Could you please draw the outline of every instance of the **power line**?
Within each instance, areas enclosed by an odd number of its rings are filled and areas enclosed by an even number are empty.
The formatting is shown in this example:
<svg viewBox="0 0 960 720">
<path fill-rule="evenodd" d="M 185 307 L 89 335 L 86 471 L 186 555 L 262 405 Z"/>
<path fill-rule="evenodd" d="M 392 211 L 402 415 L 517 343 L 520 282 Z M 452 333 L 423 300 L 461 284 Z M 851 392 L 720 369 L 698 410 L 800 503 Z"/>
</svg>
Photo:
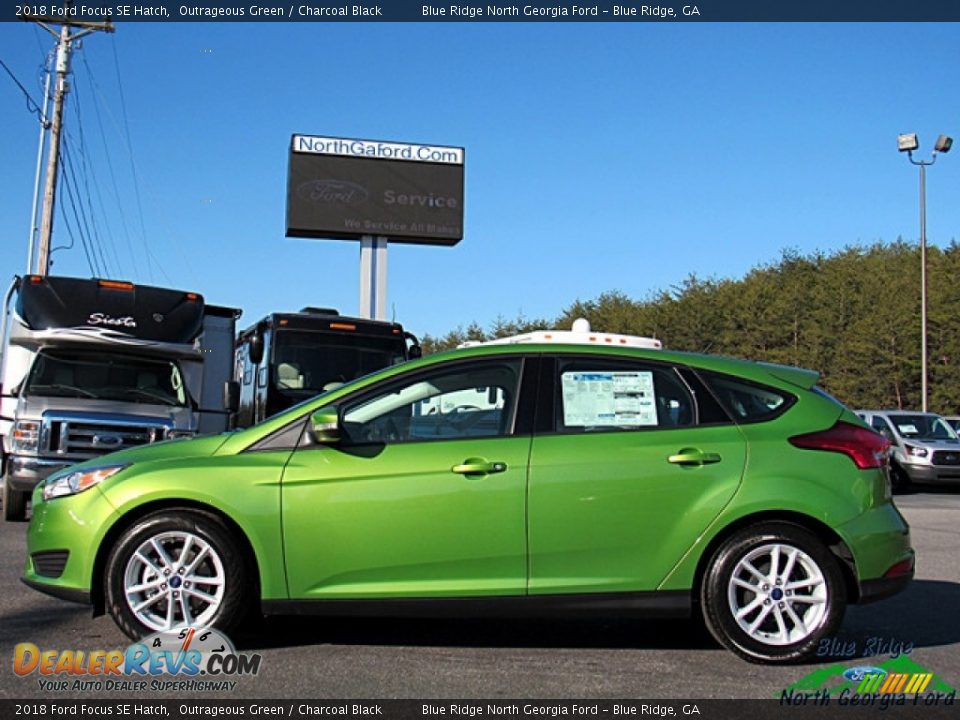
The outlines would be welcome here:
<svg viewBox="0 0 960 720">
<path fill-rule="evenodd" d="M 143 244 L 148 263 L 148 277 L 152 283 L 153 279 L 151 269 L 151 261 L 155 264 L 168 283 L 173 284 L 161 265 L 156 259 L 151 251 L 147 237 L 136 163 L 134 155 L 123 87 L 116 44 L 113 44 L 113 54 L 121 104 L 122 115 L 124 123 L 125 136 L 134 184 L 134 189 Z"/>
<path fill-rule="evenodd" d="M 78 212 L 72 184 L 65 173 L 62 179 L 68 200 L 76 221 L 77 233 L 89 267 L 92 275 L 96 276 L 100 274 L 95 262 L 92 258 L 87 242 L 82 232 L 80 216 Z M 64 219 L 65 223 L 69 223 L 68 217 L 61 204 L 60 211 L 60 216 Z M 67 155 L 61 157 L 65 167 L 70 165 Z M 68 230 L 72 239 L 74 236 L 72 230 Z"/>
<path fill-rule="evenodd" d="M 94 210 L 90 189 L 91 183 L 96 189 L 97 185 L 92 164 L 88 162 L 84 129 L 81 107 L 81 98 L 78 84 L 75 84 L 75 108 L 76 124 L 79 140 L 80 165 L 79 169 L 93 233 L 93 240 L 96 244 L 105 271 L 110 272 L 109 264 L 106 257 L 107 253 L 105 248 L 107 244 L 102 241 L 96 214 Z M 111 236 L 107 228 L 107 238 L 109 242 L 109 248 L 113 250 L 114 259 L 116 259 L 116 254 Z M 69 131 L 67 134 L 73 143 Z M 119 261 L 116 265 L 119 269 Z"/>
<path fill-rule="evenodd" d="M 101 89 L 95 78 L 92 70 L 86 61 L 86 56 L 80 55 L 87 72 L 87 78 L 95 92 L 97 101 L 94 105 L 95 115 L 103 149 L 103 156 L 106 162 L 114 197 L 116 202 L 126 246 L 133 268 L 134 273 L 139 279 L 140 273 L 136 256 L 131 241 L 131 235 L 124 204 L 121 200 L 116 176 L 111 158 L 111 146 L 107 141 L 100 110 L 101 104 L 109 116 L 115 128 L 120 132 L 120 127 L 112 113 Z"/>
<path fill-rule="evenodd" d="M 76 166 L 72 145 L 73 139 L 69 133 L 65 133 L 63 148 L 64 168 L 69 173 L 70 183 L 75 194 L 76 202 L 79 207 L 79 213 L 78 222 L 82 224 L 83 233 L 80 240 L 86 239 L 86 244 L 100 273 L 109 274 L 97 233 L 95 221 L 92 217 L 88 217 L 80 192 L 80 184 L 77 179 Z M 74 207 L 74 213 L 78 209 Z"/>
<path fill-rule="evenodd" d="M 126 253 L 138 275 L 140 271 L 131 241 L 132 236 L 128 225 L 127 214 L 124 210 L 125 205 L 120 200 L 113 163 L 111 157 L 116 144 L 107 144 L 103 120 L 100 108 L 102 106 L 111 124 L 115 136 L 123 136 L 124 132 L 110 106 L 103 91 L 85 57 L 81 55 L 91 88 L 96 94 L 95 113 L 102 146 L 102 156 L 106 161 L 115 200 L 118 206 L 121 223 L 123 227 Z M 157 228 L 164 236 L 164 246 L 177 252 L 182 258 L 180 269 L 186 271 L 195 281 L 197 276 L 189 255 L 184 250 L 176 235 L 166 222 L 167 209 L 165 205 L 152 221 L 152 225 L 158 222 L 161 226 Z M 154 260 L 167 281 L 172 282 L 147 243 L 145 247 L 145 255 Z M 156 208 L 156 204 L 150 205 L 150 193 L 146 194 L 147 209 Z"/>
<path fill-rule="evenodd" d="M 26 100 L 26 104 L 29 112 L 36 115 L 41 124 L 46 124 L 46 120 L 43 116 L 41 108 L 32 97 L 29 92 L 17 78 L 13 72 L 1 58 L 0 60 L 0 67 L 2 67 L 20 90 Z"/>
</svg>

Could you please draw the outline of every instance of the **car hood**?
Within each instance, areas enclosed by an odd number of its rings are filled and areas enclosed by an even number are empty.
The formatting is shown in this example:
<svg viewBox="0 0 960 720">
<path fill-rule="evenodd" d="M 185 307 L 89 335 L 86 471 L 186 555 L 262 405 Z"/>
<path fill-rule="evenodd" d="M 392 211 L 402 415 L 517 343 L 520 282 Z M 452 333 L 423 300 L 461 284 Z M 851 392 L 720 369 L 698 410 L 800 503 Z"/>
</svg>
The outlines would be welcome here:
<svg viewBox="0 0 960 720">
<path fill-rule="evenodd" d="M 960 442 L 951 442 L 940 440 L 928 440 L 916 438 L 903 438 L 904 443 L 936 450 L 945 450 L 960 453 Z"/>
<path fill-rule="evenodd" d="M 213 455 L 230 436 L 231 432 L 192 439 L 183 439 L 163 441 L 124 450 L 94 458 L 70 467 L 70 470 L 107 465 L 129 464 L 172 459 L 180 459 L 194 457 L 201 457 Z"/>
</svg>

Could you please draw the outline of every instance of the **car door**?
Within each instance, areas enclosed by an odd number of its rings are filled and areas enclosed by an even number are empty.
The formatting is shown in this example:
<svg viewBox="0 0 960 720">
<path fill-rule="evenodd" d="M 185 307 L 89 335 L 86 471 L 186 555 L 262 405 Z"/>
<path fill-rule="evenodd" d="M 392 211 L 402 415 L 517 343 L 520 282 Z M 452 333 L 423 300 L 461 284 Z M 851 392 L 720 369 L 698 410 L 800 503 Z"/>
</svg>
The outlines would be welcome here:
<svg viewBox="0 0 960 720">
<path fill-rule="evenodd" d="M 530 594 L 654 590 L 738 489 L 746 462 L 746 444 L 743 436 L 693 374 L 664 364 L 596 356 L 560 356 L 545 364 L 544 374 L 551 386 L 544 388 L 530 460 L 529 496 Z"/>
<path fill-rule="evenodd" d="M 524 360 L 499 357 L 451 364 L 417 372 L 337 403 L 343 437 L 337 444 L 302 445 L 292 454 L 282 480 L 283 528 L 290 598 L 437 597 L 524 593 L 526 579 L 525 493 L 531 437 L 527 413 L 519 413 Z"/>
</svg>

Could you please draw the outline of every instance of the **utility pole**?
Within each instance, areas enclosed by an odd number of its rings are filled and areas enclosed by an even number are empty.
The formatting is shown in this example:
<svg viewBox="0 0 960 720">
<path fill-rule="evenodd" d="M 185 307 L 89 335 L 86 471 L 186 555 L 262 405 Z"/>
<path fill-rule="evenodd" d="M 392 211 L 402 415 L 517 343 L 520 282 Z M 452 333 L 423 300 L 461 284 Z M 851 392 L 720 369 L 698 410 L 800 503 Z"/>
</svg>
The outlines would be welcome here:
<svg viewBox="0 0 960 720">
<path fill-rule="evenodd" d="M 73 0 L 65 0 L 63 17 L 28 15 L 24 19 L 36 22 L 57 39 L 56 66 L 56 78 L 52 116 L 50 120 L 50 136 L 43 196 L 38 253 L 37 274 L 46 275 L 48 271 L 50 250 L 59 166 L 60 144 L 65 97 L 69 89 L 70 60 L 74 41 L 95 31 L 114 32 L 114 26 L 109 22 L 95 22 L 71 19 Z M 60 25 L 59 33 L 52 29 L 50 25 Z M 84 28 L 78 32 L 71 34 L 71 28 Z"/>
</svg>

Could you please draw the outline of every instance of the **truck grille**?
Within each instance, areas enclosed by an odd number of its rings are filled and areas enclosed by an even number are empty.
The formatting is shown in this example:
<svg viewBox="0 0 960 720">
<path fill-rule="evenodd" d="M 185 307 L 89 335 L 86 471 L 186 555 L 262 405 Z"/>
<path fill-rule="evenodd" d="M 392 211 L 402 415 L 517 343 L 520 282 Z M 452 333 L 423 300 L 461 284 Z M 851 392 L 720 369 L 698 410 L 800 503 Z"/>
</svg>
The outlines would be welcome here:
<svg viewBox="0 0 960 720">
<path fill-rule="evenodd" d="M 944 466 L 960 466 L 960 450 L 952 451 L 937 450 L 933 454 L 932 459 L 933 465 Z"/>
<path fill-rule="evenodd" d="M 144 418 L 92 417 L 80 417 L 46 416 L 43 422 L 41 444 L 46 453 L 74 458 L 88 458 L 150 443 L 164 439 L 170 423 Z"/>
</svg>

